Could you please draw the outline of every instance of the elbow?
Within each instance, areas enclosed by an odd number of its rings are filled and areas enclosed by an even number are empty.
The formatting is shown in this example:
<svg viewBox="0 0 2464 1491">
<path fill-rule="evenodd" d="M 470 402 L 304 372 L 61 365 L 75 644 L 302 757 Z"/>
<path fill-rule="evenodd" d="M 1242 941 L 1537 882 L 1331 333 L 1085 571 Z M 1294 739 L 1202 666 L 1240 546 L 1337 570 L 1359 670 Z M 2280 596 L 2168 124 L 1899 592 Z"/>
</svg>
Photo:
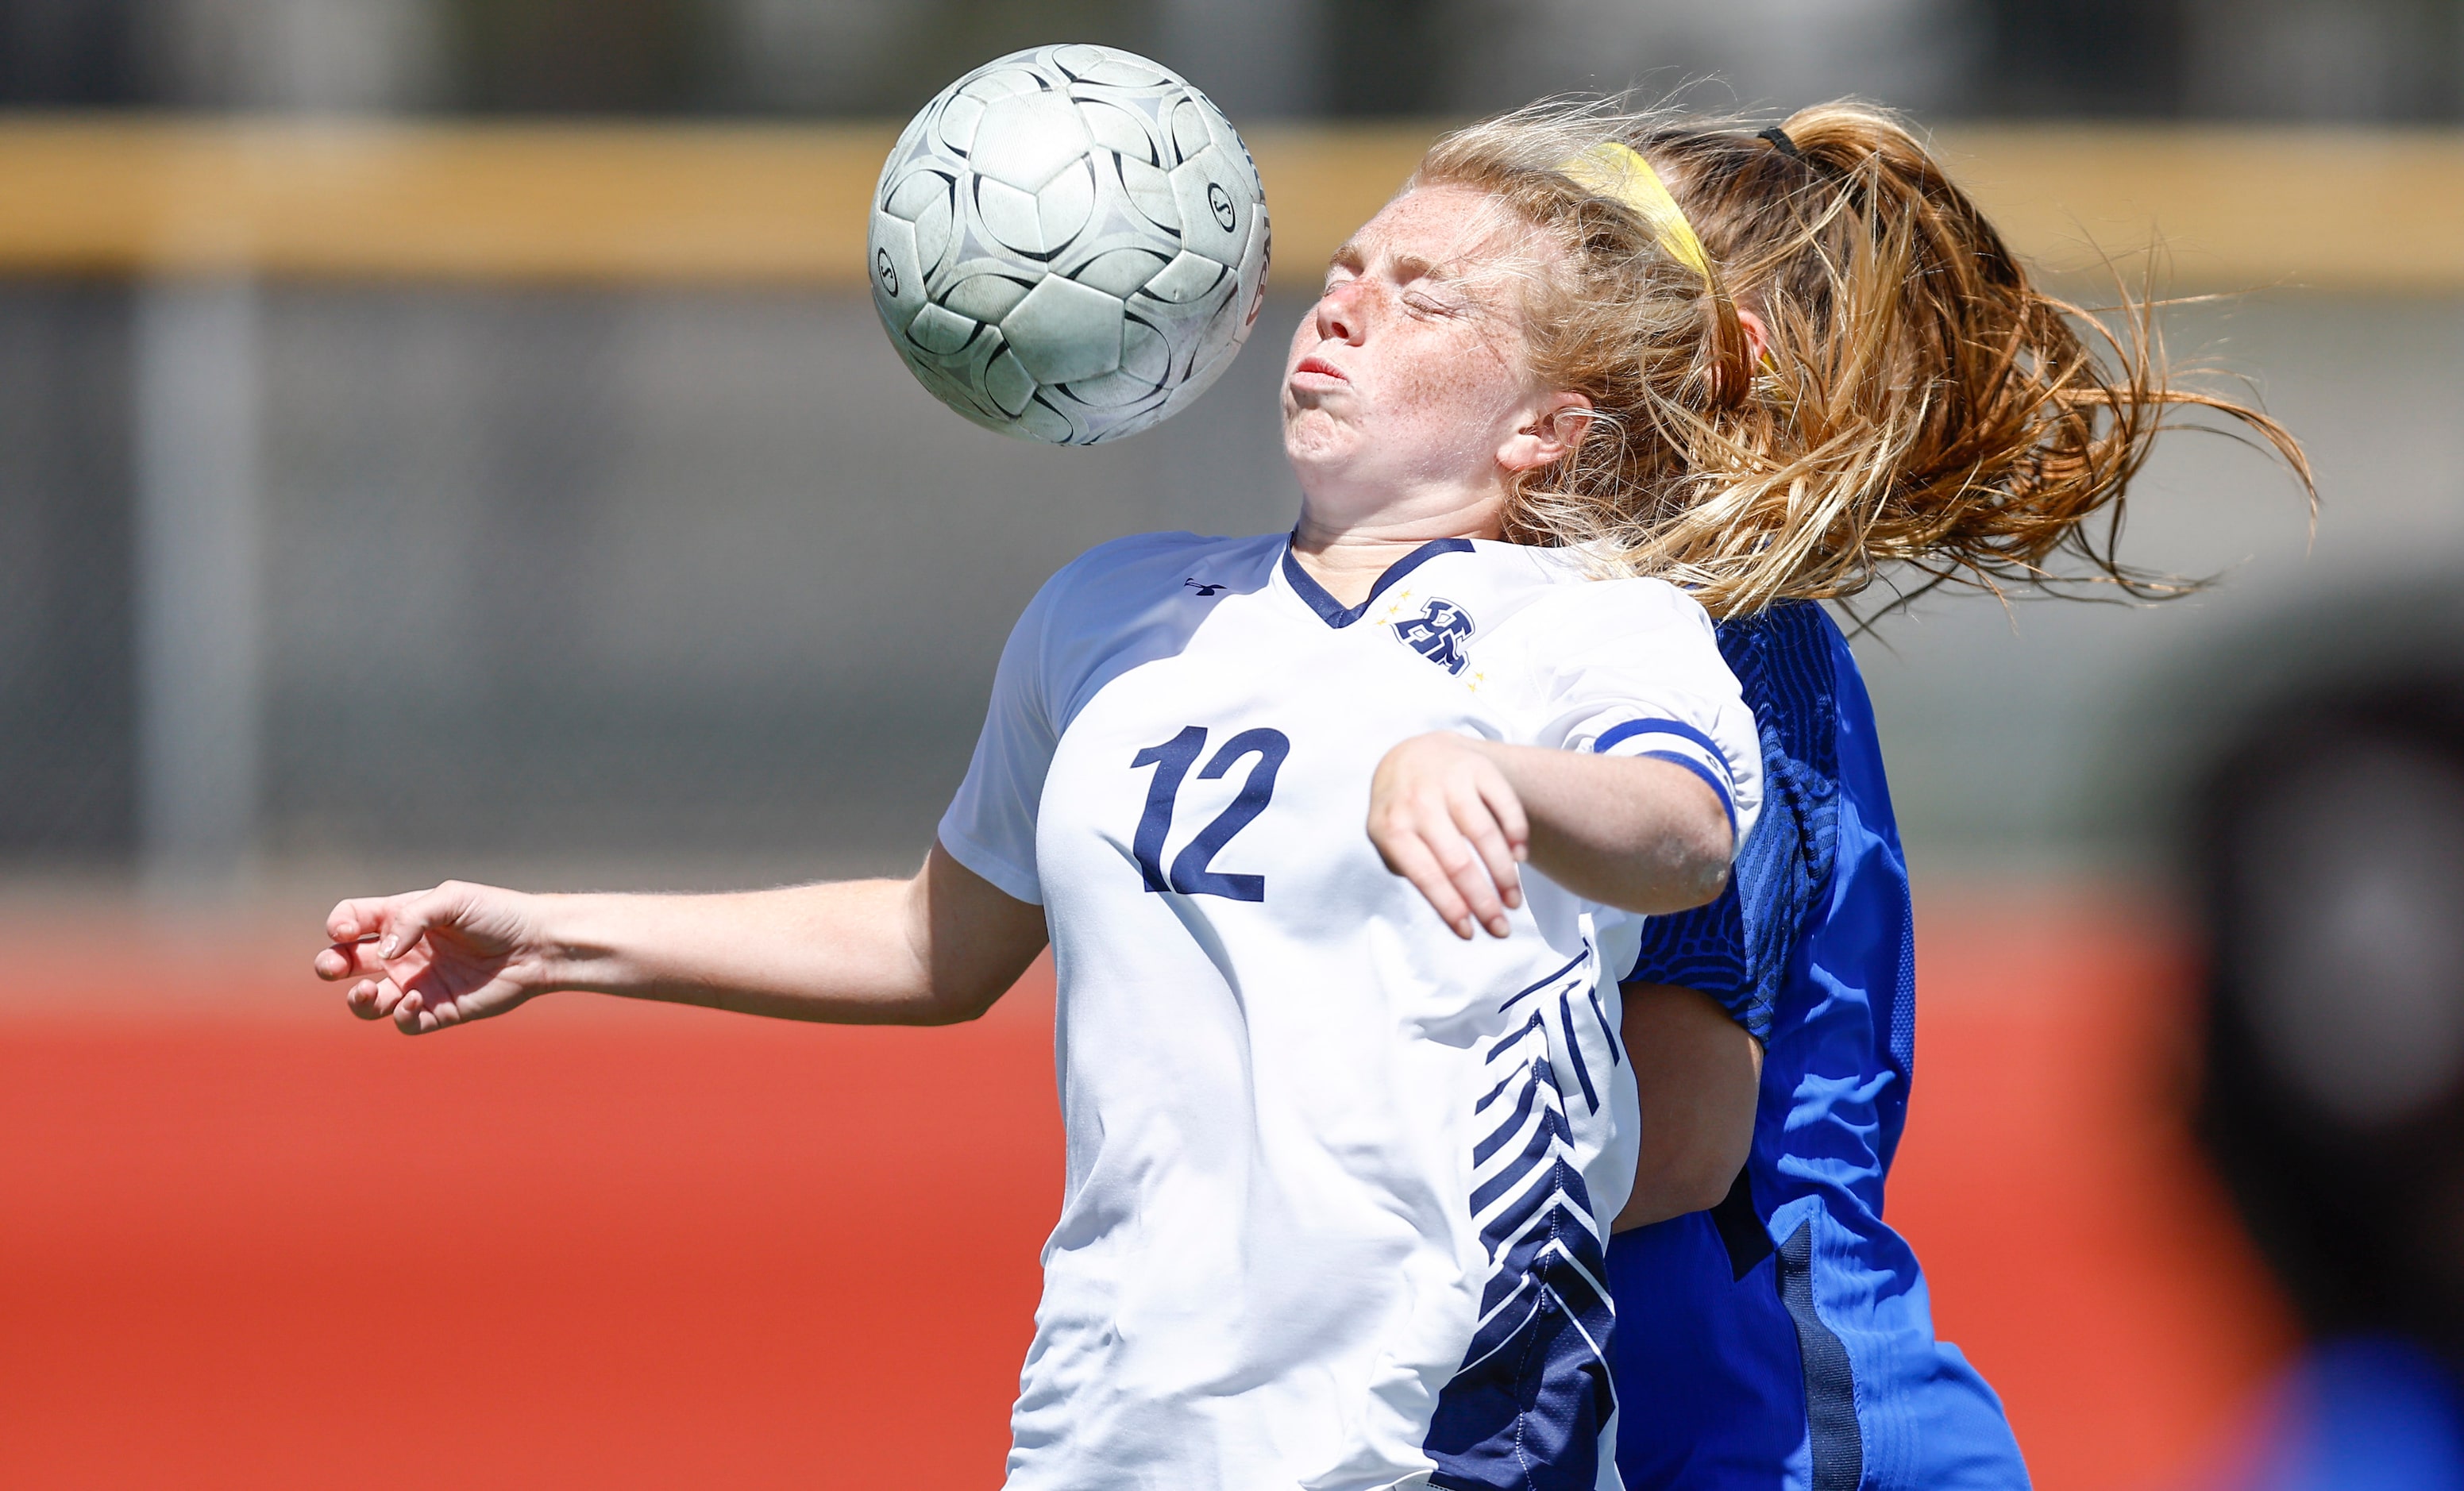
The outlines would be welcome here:
<svg viewBox="0 0 2464 1491">
<path fill-rule="evenodd" d="M 928 973 L 920 999 L 912 1008 L 907 1023 L 935 1026 L 959 1025 L 982 1019 L 1021 980 L 1028 958 L 998 962 L 971 961 L 966 966 L 935 968 Z"/>
<path fill-rule="evenodd" d="M 1676 795 L 1665 799 L 1659 829 L 1660 843 L 1649 897 L 1654 904 L 1629 908 L 1649 914 L 1668 914 L 1692 910 L 1717 900 L 1727 888 L 1739 844 L 1729 800 L 1694 773 L 1672 767 L 1665 769 Z"/>
<path fill-rule="evenodd" d="M 998 999 L 1001 991 L 997 990 L 988 995 L 977 990 L 937 990 L 930 994 L 904 1023 L 932 1027 L 964 1024 L 980 1019 L 987 1014 Z"/>
<path fill-rule="evenodd" d="M 1713 812 L 1698 813 L 1685 839 L 1683 883 L 1691 898 L 1685 909 L 1709 904 L 1726 890 L 1739 845 L 1734 820 L 1727 801 L 1720 801 Z"/>
<path fill-rule="evenodd" d="M 1720 818 L 1693 825 L 1670 837 L 1648 893 L 1630 909 L 1653 915 L 1673 914 L 1704 906 L 1719 898 L 1728 885 L 1736 844 L 1724 814 Z"/>
<path fill-rule="evenodd" d="M 1670 1179 L 1663 1192 L 1665 1210 L 1672 1216 L 1709 1211 L 1721 1205 L 1726 1199 L 1745 1163 L 1745 1155 L 1734 1156 L 1734 1163 L 1727 1163 L 1729 1156 L 1723 1154 L 1716 1166 L 1695 1168 L 1689 1173 Z"/>
<path fill-rule="evenodd" d="M 1749 1084 L 1727 1096 L 1745 1101 L 1741 1111 L 1717 1117 L 1717 1128 L 1689 1128 L 1676 1146 L 1648 1146 L 1638 1163 L 1635 1189 L 1612 1227 L 1617 1232 L 1719 1207 L 1727 1197 L 1749 1158 L 1752 1136 L 1752 1101 L 1756 1089 Z"/>
<path fill-rule="evenodd" d="M 1673 910 L 1683 910 L 1706 905 L 1720 897 L 1728 884 L 1733 857 L 1724 832 L 1722 843 L 1715 849 L 1708 847 L 1689 858 L 1680 871 L 1678 891 L 1683 902 Z"/>
<path fill-rule="evenodd" d="M 1718 898 L 1727 888 L 1737 853 L 1741 847 L 1733 806 L 1726 796 L 1708 801 L 1712 795 L 1706 792 L 1698 800 L 1688 831 L 1684 836 L 1684 884 L 1691 898 L 1684 909 L 1706 905 Z"/>
<path fill-rule="evenodd" d="M 1613 1231 L 1621 1232 L 1655 1224 L 1682 1216 L 1713 1210 L 1725 1201 L 1747 1162 L 1745 1147 L 1739 1146 L 1732 1154 L 1724 1145 L 1714 1152 L 1701 1152 L 1665 1157 L 1660 1167 L 1639 1166 L 1635 1189 L 1613 1224 Z"/>
</svg>

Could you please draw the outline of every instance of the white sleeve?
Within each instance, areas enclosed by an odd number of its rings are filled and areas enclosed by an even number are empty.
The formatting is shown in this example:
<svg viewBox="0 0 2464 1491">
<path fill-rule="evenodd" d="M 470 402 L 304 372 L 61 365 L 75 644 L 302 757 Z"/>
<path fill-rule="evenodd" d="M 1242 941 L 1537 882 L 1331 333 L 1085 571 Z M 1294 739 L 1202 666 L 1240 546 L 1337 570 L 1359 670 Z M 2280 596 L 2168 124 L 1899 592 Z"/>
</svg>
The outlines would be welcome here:
<svg viewBox="0 0 2464 1491">
<path fill-rule="evenodd" d="M 1032 904 L 1043 904 L 1036 856 L 1036 829 L 1041 795 L 1057 742 L 1046 665 L 1046 633 L 1062 577 L 1054 577 L 1030 603 L 1010 634 L 999 663 L 987 714 L 966 777 L 936 828 L 939 843 L 958 862 L 1009 896 Z"/>
<path fill-rule="evenodd" d="M 1652 579 L 1584 582 L 1561 603 L 1559 625 L 1551 627 L 1553 675 L 1551 717 L 1533 743 L 1606 755 L 1652 756 L 1687 768 L 1712 788 L 1727 810 L 1737 844 L 1742 844 L 1758 816 L 1763 793 L 1760 738 L 1737 680 L 1718 651 L 1712 624 L 1700 605 L 1675 587 Z"/>
</svg>

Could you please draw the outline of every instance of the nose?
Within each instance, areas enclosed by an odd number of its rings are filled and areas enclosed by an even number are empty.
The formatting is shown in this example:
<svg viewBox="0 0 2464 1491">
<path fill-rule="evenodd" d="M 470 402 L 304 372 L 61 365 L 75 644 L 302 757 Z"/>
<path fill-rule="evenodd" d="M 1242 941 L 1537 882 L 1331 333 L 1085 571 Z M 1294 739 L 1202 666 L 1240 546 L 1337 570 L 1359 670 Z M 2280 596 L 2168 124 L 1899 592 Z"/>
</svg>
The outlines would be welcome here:
<svg viewBox="0 0 2464 1491">
<path fill-rule="evenodd" d="M 1367 325 L 1366 308 L 1362 301 L 1362 280 L 1353 279 L 1331 286 L 1324 292 L 1316 308 L 1317 328 L 1322 339 L 1358 345 L 1363 339 Z"/>
</svg>

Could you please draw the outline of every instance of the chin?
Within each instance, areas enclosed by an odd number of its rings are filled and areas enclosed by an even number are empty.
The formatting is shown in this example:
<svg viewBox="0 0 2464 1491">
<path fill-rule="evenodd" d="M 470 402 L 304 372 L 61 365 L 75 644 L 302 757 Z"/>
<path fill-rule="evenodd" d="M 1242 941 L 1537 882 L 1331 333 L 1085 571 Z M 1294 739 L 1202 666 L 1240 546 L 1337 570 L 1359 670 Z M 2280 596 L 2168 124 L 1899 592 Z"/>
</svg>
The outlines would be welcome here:
<svg viewBox="0 0 2464 1491">
<path fill-rule="evenodd" d="M 1338 457 L 1340 450 L 1348 444 L 1343 428 L 1320 410 L 1304 408 L 1286 415 L 1283 432 L 1287 454 L 1294 464 L 1319 465 Z"/>
</svg>

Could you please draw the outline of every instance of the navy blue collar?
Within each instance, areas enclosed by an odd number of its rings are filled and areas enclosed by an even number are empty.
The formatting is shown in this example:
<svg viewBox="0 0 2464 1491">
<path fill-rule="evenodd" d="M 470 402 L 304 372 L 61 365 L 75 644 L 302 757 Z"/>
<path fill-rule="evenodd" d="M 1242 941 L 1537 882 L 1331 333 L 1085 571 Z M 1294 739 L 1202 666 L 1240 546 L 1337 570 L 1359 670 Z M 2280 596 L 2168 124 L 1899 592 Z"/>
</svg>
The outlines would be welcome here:
<svg viewBox="0 0 2464 1491">
<path fill-rule="evenodd" d="M 1285 576 L 1296 594 L 1332 628 L 1345 628 L 1360 619 L 1382 593 L 1420 565 L 1442 554 L 1474 551 L 1475 544 L 1470 538 L 1453 537 L 1430 540 L 1391 564 L 1379 577 L 1360 604 L 1346 609 L 1299 564 L 1288 538 L 1282 561 Z"/>
</svg>

